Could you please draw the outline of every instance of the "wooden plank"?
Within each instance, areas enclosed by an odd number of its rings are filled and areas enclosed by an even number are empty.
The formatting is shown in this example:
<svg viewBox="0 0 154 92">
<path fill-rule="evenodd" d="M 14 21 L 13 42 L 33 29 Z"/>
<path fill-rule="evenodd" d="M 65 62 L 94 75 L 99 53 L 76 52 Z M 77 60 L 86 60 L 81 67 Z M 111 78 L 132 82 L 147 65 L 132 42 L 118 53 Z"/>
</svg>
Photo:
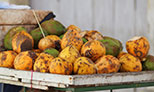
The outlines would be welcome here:
<svg viewBox="0 0 154 92">
<path fill-rule="evenodd" d="M 29 32 L 34 29 L 37 25 L 0 25 L 0 32 L 2 32 L 1 35 L 3 33 L 4 34 L 9 31 L 12 27 L 22 26 L 23 27 Z"/>
<path fill-rule="evenodd" d="M 94 3 L 93 4 L 94 8 L 93 17 L 94 22 L 93 23 L 94 29 L 99 31 L 100 32 L 104 35 L 110 36 L 114 36 L 114 32 L 113 27 L 114 29 L 113 25 L 114 27 L 114 0 L 93 0 Z"/>
<path fill-rule="evenodd" d="M 31 80 L 33 81 L 26 79 L 22 79 L 22 82 L 25 83 L 31 83 L 32 81 L 32 84 L 40 85 L 52 87 L 67 88 L 68 86 L 68 85 L 60 83 L 55 83 L 42 81 Z"/>
<path fill-rule="evenodd" d="M 14 85 L 27 87 L 31 88 L 32 85 L 32 88 L 46 90 L 48 90 L 48 87 L 47 86 L 37 85 L 31 84 L 33 85 L 29 84 L 28 84 L 20 82 L 8 80 L 0 79 L 0 83 L 10 84 Z"/>
<path fill-rule="evenodd" d="M 75 86 L 82 85 L 97 85 L 95 86 L 104 85 L 120 84 L 131 83 L 136 83 L 145 82 L 149 82 L 154 81 L 154 71 L 143 71 L 141 72 L 130 72 L 120 73 L 104 74 L 88 75 L 77 75 L 73 76 L 73 85 L 77 85 Z"/>
<path fill-rule="evenodd" d="M 154 81 L 154 71 L 144 71 L 140 72 L 131 72 L 119 73 L 103 74 L 85 75 L 63 75 L 51 74 L 45 73 L 33 72 L 33 78 L 32 79 L 35 84 L 43 83 L 43 85 L 54 86 L 61 85 L 58 87 L 68 87 L 70 85 L 78 86 L 82 85 L 93 85 L 97 86 L 104 85 L 119 84 L 130 83 L 134 83 L 147 82 Z M 31 74 L 32 72 L 28 71 L 24 71 L 11 69 L 5 68 L 0 68 L 0 75 L 11 76 L 17 78 L 22 78 L 24 83 L 25 82 L 30 83 L 31 78 Z M 6 72 L 8 73 L 4 73 L 4 71 Z M 65 85 L 67 86 L 64 86 Z"/>
<path fill-rule="evenodd" d="M 52 82 L 66 84 L 71 84 L 69 85 L 73 84 L 73 80 L 71 75 L 60 75 L 56 74 L 44 73 L 37 72 L 25 71 L 12 69 L 0 67 L 0 75 L 11 76 L 15 76 L 13 77 L 27 79 L 31 80 L 31 75 L 33 72 L 33 76 L 32 80 L 39 80 L 37 81 L 41 80 L 40 81 Z M 6 72 L 8 73 L 4 73 L 4 71 Z"/>
<path fill-rule="evenodd" d="M 24 24 L 37 24 L 36 20 L 33 14 L 32 10 L 20 10 L 22 9 L 17 10 L 13 9 L 9 10 L 5 9 L 7 10 L 0 10 L 0 21 L 1 19 L 0 24 L 21 24 L 19 25 Z M 39 21 L 40 21 L 47 15 L 51 12 L 53 11 L 45 11 L 39 10 L 35 10 L 37 16 Z"/>
<path fill-rule="evenodd" d="M 0 79 L 2 79 L 14 81 L 18 81 L 18 78 L 13 77 L 9 76 L 4 76 L 0 75 Z"/>
</svg>

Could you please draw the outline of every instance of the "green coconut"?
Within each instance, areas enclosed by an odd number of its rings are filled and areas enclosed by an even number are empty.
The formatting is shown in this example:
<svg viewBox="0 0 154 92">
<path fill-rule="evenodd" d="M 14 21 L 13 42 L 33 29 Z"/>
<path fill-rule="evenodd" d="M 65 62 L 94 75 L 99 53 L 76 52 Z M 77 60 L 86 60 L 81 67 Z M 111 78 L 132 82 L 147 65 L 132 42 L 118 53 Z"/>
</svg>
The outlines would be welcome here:
<svg viewBox="0 0 154 92">
<path fill-rule="evenodd" d="M 118 40 L 114 38 L 110 37 L 104 36 L 103 39 L 109 39 L 114 40 L 115 43 L 120 47 L 120 51 L 124 50 L 123 49 L 123 47 L 121 41 Z"/>
<path fill-rule="evenodd" d="M 119 40 L 109 37 L 105 36 L 105 37 L 102 38 L 104 39 L 100 40 L 105 46 L 106 50 L 106 54 L 108 55 L 112 55 L 116 57 L 117 57 L 122 50 L 123 48 L 122 44 Z"/>
<path fill-rule="evenodd" d="M 147 59 L 143 62 L 142 66 L 143 64 L 143 70 L 154 70 L 154 56 L 150 55 L 149 55 L 145 58 Z"/>
<path fill-rule="evenodd" d="M 56 35 L 60 36 L 62 34 L 66 32 L 66 29 L 63 24 L 62 24 L 58 21 L 51 19 L 46 21 L 45 21 L 41 24 L 42 28 L 44 28 L 47 32 L 48 34 L 52 35 Z"/>
<path fill-rule="evenodd" d="M 85 44 L 88 40 L 84 38 L 83 39 L 82 37 L 82 40 Z"/>
<path fill-rule="evenodd" d="M 41 28 L 37 28 L 33 30 L 30 32 L 31 37 L 32 36 L 34 40 L 34 48 L 37 49 L 38 47 L 39 40 L 43 38 L 43 35 L 40 29 Z M 43 29 L 43 31 L 46 37 L 48 35 L 47 31 Z"/>
<path fill-rule="evenodd" d="M 58 37 L 61 39 L 62 39 L 64 35 L 65 34 L 63 34 Z"/>
<path fill-rule="evenodd" d="M 45 49 L 44 52 L 49 54 L 55 57 L 57 57 L 59 55 L 59 51 L 53 48 L 47 48 L 49 49 Z"/>
<path fill-rule="evenodd" d="M 12 50 L 12 40 L 15 34 L 22 31 L 26 31 L 27 30 L 23 27 L 19 26 L 18 27 L 14 27 L 10 29 L 7 33 L 4 38 L 4 47 L 9 50 Z"/>
</svg>

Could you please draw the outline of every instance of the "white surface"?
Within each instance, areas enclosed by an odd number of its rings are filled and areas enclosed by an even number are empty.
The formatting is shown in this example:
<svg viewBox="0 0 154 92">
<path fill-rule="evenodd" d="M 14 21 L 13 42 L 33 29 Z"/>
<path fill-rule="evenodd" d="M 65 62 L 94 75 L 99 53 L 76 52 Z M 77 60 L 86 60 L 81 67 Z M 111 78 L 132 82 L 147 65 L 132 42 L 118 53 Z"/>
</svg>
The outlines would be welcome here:
<svg viewBox="0 0 154 92">
<path fill-rule="evenodd" d="M 0 79 L 0 83 L 13 84 L 11 85 L 23 86 L 31 88 L 31 84 L 21 83 L 23 82 L 14 81 L 8 80 Z M 48 90 L 48 87 L 46 86 L 38 85 L 32 84 L 32 88 L 40 89 L 44 90 Z"/>
<path fill-rule="evenodd" d="M 0 75 L 11 76 L 15 76 L 13 77 L 27 79 L 31 80 L 32 72 L 33 74 L 32 80 L 45 81 L 49 82 L 62 83 L 69 84 L 73 84 L 72 79 L 72 77 L 68 75 L 62 76 L 64 75 L 59 75 L 47 73 L 34 72 L 28 71 L 17 70 L 13 69 L 5 68 L 0 67 Z M 8 73 L 3 73 L 6 72 Z"/>
<path fill-rule="evenodd" d="M 127 83 L 136 82 L 134 83 L 141 82 L 154 81 L 154 71 L 145 71 L 141 72 L 121 73 L 105 74 L 88 75 L 83 75 L 85 76 L 80 75 L 72 76 L 73 78 L 73 85 L 82 85 L 97 84 L 95 85 L 100 84 L 116 84 Z"/>
<path fill-rule="evenodd" d="M 59 87 L 64 88 L 72 85 L 75 86 L 94 85 L 92 86 L 104 85 L 108 84 L 109 85 L 113 84 L 130 83 L 135 82 L 133 83 L 138 83 L 142 81 L 147 82 L 151 81 L 150 82 L 154 81 L 154 71 L 145 71 L 141 72 L 136 72 L 122 73 L 104 74 L 86 75 L 61 75 L 45 73 L 33 72 L 32 82 L 32 86 L 33 84 L 35 89 L 36 88 L 40 86 L 40 90 L 41 89 L 47 90 L 49 86 L 50 87 Z M 4 68 L 0 67 L 0 82 L 2 83 L 6 83 L 18 85 L 29 87 L 30 87 L 31 83 L 31 77 L 32 72 L 30 71 L 24 71 L 12 69 Z M 131 88 L 130 90 L 132 90 Z"/>
<path fill-rule="evenodd" d="M 21 5 L 9 4 L 8 2 L 4 2 L 0 1 L 0 9 L 28 9 L 32 8 L 26 5 Z"/>
</svg>

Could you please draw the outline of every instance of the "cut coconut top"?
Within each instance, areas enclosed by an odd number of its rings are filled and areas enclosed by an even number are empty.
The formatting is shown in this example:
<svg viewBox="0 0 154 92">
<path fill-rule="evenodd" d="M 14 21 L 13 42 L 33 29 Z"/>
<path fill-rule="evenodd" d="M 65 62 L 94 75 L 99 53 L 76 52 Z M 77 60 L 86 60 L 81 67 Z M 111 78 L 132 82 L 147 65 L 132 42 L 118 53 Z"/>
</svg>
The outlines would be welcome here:
<svg viewBox="0 0 154 92">
<path fill-rule="evenodd" d="M 82 37 L 86 36 L 85 35 L 88 31 L 89 30 L 84 30 L 86 31 L 80 31 L 81 38 Z"/>
<path fill-rule="evenodd" d="M 140 39 L 142 36 L 136 36 L 132 38 L 127 41 L 132 41 Z"/>
</svg>

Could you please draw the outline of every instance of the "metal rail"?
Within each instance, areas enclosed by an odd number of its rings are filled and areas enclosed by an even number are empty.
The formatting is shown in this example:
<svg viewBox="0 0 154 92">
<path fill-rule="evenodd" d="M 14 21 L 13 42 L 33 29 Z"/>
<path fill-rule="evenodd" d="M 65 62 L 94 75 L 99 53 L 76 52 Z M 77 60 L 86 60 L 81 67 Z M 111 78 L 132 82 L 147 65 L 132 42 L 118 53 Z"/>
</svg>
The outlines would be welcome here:
<svg viewBox="0 0 154 92">
<path fill-rule="evenodd" d="M 92 87 L 82 87 L 72 88 L 74 87 L 70 88 L 72 87 L 68 88 L 54 88 L 55 90 L 66 91 L 78 92 L 91 91 L 106 90 L 110 90 L 110 92 L 113 92 L 114 89 L 121 89 L 130 88 L 134 88 L 145 87 L 154 86 L 154 82 L 142 82 L 144 83 L 139 83 L 129 84 L 115 85 L 104 86 Z"/>
</svg>

